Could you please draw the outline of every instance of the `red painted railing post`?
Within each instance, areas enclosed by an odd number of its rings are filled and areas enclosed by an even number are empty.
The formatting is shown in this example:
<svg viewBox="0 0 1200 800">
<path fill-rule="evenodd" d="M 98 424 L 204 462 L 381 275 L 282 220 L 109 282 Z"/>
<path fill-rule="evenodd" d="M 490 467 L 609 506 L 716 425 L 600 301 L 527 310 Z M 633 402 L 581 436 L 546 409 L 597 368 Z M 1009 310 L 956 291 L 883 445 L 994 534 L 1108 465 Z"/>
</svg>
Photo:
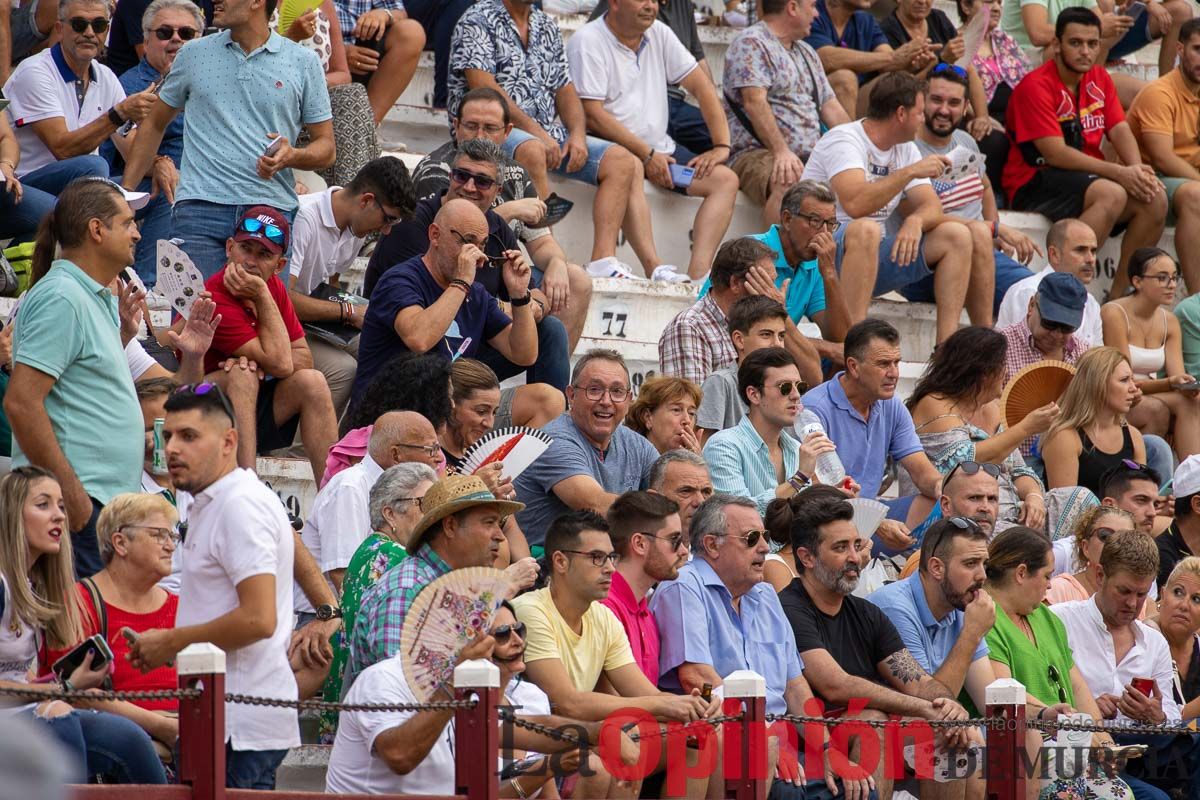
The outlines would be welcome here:
<svg viewBox="0 0 1200 800">
<path fill-rule="evenodd" d="M 225 758 L 225 653 L 213 644 L 192 644 L 177 655 L 177 670 L 180 689 L 199 689 L 202 695 L 196 699 L 181 699 L 179 713 L 179 777 L 182 784 L 192 786 L 192 800 L 224 800 L 226 775 Z"/>
<path fill-rule="evenodd" d="M 498 668 L 489 661 L 480 659 L 465 662 L 457 666 L 454 673 L 455 696 L 459 700 L 477 699 L 474 707 L 457 709 L 455 717 L 456 794 L 466 796 L 471 800 L 498 800 L 499 732 L 496 709 L 501 697 Z"/>
<path fill-rule="evenodd" d="M 732 673 L 723 680 L 724 698 L 738 700 L 741 704 L 742 720 L 736 742 L 731 742 L 727 736 L 724 747 L 737 747 L 739 751 L 737 759 L 740 767 L 735 776 L 726 778 L 725 797 L 731 800 L 765 800 L 767 796 L 767 751 L 765 710 L 766 688 L 764 678 L 751 670 L 739 670 Z"/>
<path fill-rule="evenodd" d="M 986 718 L 990 721 L 986 733 L 987 771 L 986 792 L 987 800 L 1024 800 L 1026 788 L 1025 781 L 1033 778 L 1026 775 L 1024 753 L 1026 729 L 1025 705 L 1027 692 L 1021 683 L 1012 679 L 997 679 L 986 688 Z"/>
</svg>

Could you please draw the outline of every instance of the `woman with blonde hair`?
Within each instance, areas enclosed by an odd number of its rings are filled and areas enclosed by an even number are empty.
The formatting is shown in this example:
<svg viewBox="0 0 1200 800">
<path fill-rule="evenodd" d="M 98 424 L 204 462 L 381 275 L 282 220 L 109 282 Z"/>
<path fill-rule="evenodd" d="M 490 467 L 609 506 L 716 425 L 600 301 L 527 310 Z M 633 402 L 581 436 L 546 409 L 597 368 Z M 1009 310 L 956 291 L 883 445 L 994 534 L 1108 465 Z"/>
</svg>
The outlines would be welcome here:
<svg viewBox="0 0 1200 800">
<path fill-rule="evenodd" d="M 1157 618 L 1147 623 L 1159 630 L 1167 640 L 1175 667 L 1175 700 L 1182 708 L 1182 719 L 1186 721 L 1200 717 L 1200 557 L 1190 556 L 1178 562 L 1160 592 L 1159 610 Z"/>
<path fill-rule="evenodd" d="M 1128 512 L 1112 506 L 1101 505 L 1092 508 L 1082 514 L 1077 521 L 1071 538 L 1058 541 L 1071 544 L 1065 571 L 1052 579 L 1045 601 L 1049 604 L 1089 599 L 1096 591 L 1099 583 L 1098 569 L 1104 544 L 1114 533 L 1135 530 L 1134 517 Z M 1147 607 L 1152 604 L 1146 603 L 1139 618 L 1144 618 Z M 1056 551 L 1060 548 L 1056 542 Z"/>
<path fill-rule="evenodd" d="M 695 425 L 697 409 L 702 397 L 700 387 L 686 379 L 667 376 L 655 376 L 644 382 L 636 399 L 630 407 L 625 422 L 626 426 L 648 439 L 661 454 L 680 447 L 700 454 L 701 448 Z"/>
<path fill-rule="evenodd" d="M 99 688 L 104 682 L 111 665 L 94 670 L 90 653 L 80 666 L 56 683 L 30 683 L 31 677 L 36 674 L 38 642 L 43 641 L 51 648 L 66 648 L 83 638 L 81 600 L 74 588 L 74 568 L 70 533 L 61 488 L 53 473 L 27 465 L 14 470 L 0 480 L 0 687 L 49 692 Z M 108 713 L 76 710 L 59 701 L 24 703 L 17 706 L 6 710 L 44 723 L 72 756 L 71 768 L 76 783 L 100 775 L 119 783 L 162 784 L 167 779 L 147 733 L 131 721 Z"/>
<path fill-rule="evenodd" d="M 1097 347 L 1086 352 L 1077 363 L 1077 370 L 1060 401 L 1060 414 L 1041 439 L 1042 456 L 1045 463 L 1047 483 L 1050 488 L 1079 485 L 1089 489 L 1099 497 L 1102 475 L 1127 460 L 1145 464 L 1146 452 L 1141 432 L 1127 423 L 1126 416 L 1141 395 L 1130 362 L 1124 354 L 1112 347 Z"/>
</svg>

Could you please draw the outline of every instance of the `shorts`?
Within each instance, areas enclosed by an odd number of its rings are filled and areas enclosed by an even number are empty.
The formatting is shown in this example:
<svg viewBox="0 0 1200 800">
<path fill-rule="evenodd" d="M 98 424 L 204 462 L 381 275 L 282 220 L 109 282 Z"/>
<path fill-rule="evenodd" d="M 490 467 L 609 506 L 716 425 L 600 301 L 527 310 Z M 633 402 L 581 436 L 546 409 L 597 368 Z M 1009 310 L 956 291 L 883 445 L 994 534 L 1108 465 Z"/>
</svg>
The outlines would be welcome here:
<svg viewBox="0 0 1200 800">
<path fill-rule="evenodd" d="M 257 399 L 256 416 L 256 442 L 257 452 L 261 453 L 289 447 L 293 444 L 299 424 L 299 413 L 281 425 L 276 425 L 273 408 L 274 395 L 279 385 L 280 380 L 265 380 L 260 383 Z"/>
<path fill-rule="evenodd" d="M 1095 174 L 1049 167 L 1043 167 L 1023 186 L 1018 189 L 1010 199 L 1011 206 L 1014 210 L 1041 213 L 1053 222 L 1068 218 L 1078 218 L 1083 211 L 1085 194 L 1092 183 L 1102 178 Z"/>
<path fill-rule="evenodd" d="M 519 387 L 515 387 L 502 388 L 499 404 L 494 415 L 494 429 L 499 429 L 513 426 L 512 413 L 513 400 Z"/>
<path fill-rule="evenodd" d="M 879 248 L 877 274 L 872 296 L 877 297 L 887 293 L 919 282 L 933 274 L 925 260 L 923 236 L 916 258 L 909 265 L 901 266 L 891 258 L 891 252 L 897 234 L 889 234 L 882 239 Z M 843 224 L 834 235 L 837 246 L 837 266 L 840 274 L 844 253 L 844 236 L 849 226 Z"/>
<path fill-rule="evenodd" d="M 1174 209 L 1174 197 L 1177 190 L 1187 183 L 1192 181 L 1189 179 L 1165 176 L 1161 174 L 1157 175 L 1164 185 L 1167 197 L 1168 213 L 1166 223 L 1167 227 L 1176 224 L 1176 217 Z"/>
<path fill-rule="evenodd" d="M 10 31 L 12 42 L 12 59 L 14 64 L 31 54 L 35 48 L 47 38 L 38 31 L 35 16 L 39 0 L 23 0 L 21 7 L 11 10 Z"/>
<path fill-rule="evenodd" d="M 1149 15 L 1144 9 L 1131 28 L 1112 46 L 1107 57 L 1110 61 L 1118 60 L 1143 48 L 1154 40 L 1149 28 Z"/>
<path fill-rule="evenodd" d="M 566 169 L 567 158 L 552 172 L 560 176 L 594 185 L 599 185 L 598 174 L 601 161 L 608 149 L 614 146 L 613 142 L 590 136 L 586 136 L 586 145 L 588 153 L 586 164 L 578 171 L 569 173 Z M 503 143 L 502 148 L 507 157 L 515 159 L 515 150 L 527 141 L 535 139 L 533 135 L 514 127 L 511 132 Z"/>
<path fill-rule="evenodd" d="M 774 157 L 770 150 L 763 148 L 753 148 L 740 154 L 730 167 L 739 180 L 739 187 L 751 202 L 759 206 L 766 205 L 774 163 Z"/>
</svg>

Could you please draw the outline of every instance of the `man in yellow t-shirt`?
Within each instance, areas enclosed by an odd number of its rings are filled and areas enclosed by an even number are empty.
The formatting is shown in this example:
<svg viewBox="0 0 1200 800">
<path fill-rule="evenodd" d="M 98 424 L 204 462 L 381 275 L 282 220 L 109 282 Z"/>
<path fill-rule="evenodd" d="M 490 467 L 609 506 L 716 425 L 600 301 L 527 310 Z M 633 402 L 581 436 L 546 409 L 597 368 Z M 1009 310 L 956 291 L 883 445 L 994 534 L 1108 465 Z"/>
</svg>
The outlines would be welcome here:
<svg viewBox="0 0 1200 800">
<path fill-rule="evenodd" d="M 1139 144 L 1143 161 L 1152 165 L 1159 174 L 1167 191 L 1169 212 L 1167 224 L 1176 226 L 1175 247 L 1188 291 L 1193 293 L 1200 289 L 1200 95 L 1200 17 L 1184 23 L 1181 29 L 1177 49 L 1179 60 L 1178 66 L 1141 90 L 1128 112 L 1127 121 Z"/>
</svg>

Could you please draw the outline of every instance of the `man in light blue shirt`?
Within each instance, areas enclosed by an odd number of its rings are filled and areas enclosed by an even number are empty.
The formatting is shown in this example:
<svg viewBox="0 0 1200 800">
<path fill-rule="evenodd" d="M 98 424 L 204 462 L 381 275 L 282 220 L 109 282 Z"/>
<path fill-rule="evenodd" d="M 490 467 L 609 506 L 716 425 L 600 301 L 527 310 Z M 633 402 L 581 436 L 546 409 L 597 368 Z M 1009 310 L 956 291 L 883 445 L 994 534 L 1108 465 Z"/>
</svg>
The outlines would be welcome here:
<svg viewBox="0 0 1200 800">
<path fill-rule="evenodd" d="M 223 32 L 189 42 L 180 49 L 160 91 L 157 104 L 141 126 L 123 176 L 124 186 L 135 187 L 147 173 L 168 124 L 186 108 L 182 169 L 175 195 L 172 236 L 184 240 L 183 248 L 207 279 L 225 265 L 225 241 L 247 208 L 262 204 L 282 210 L 290 223 L 298 206 L 293 169 L 320 170 L 332 164 L 335 157 L 330 101 L 321 64 L 315 52 L 272 32 L 268 25 L 276 0 L 226 0 L 215 9 L 214 22 Z M 305 147 L 293 146 L 303 127 L 311 139 Z M 276 137 L 281 138 L 268 154 L 267 149 Z"/>
<path fill-rule="evenodd" d="M 790 497 L 809 483 L 818 454 L 834 450 L 834 446 L 824 434 L 812 433 L 803 445 L 784 431 L 792 427 L 801 408 L 800 397 L 806 388 L 794 358 L 788 351 L 778 347 L 767 347 L 747 355 L 738 368 L 738 391 L 748 407 L 747 415 L 734 427 L 712 434 L 704 445 L 703 454 L 709 465 L 713 485 L 717 491 L 752 499 L 761 514 L 772 499 Z"/>
</svg>

